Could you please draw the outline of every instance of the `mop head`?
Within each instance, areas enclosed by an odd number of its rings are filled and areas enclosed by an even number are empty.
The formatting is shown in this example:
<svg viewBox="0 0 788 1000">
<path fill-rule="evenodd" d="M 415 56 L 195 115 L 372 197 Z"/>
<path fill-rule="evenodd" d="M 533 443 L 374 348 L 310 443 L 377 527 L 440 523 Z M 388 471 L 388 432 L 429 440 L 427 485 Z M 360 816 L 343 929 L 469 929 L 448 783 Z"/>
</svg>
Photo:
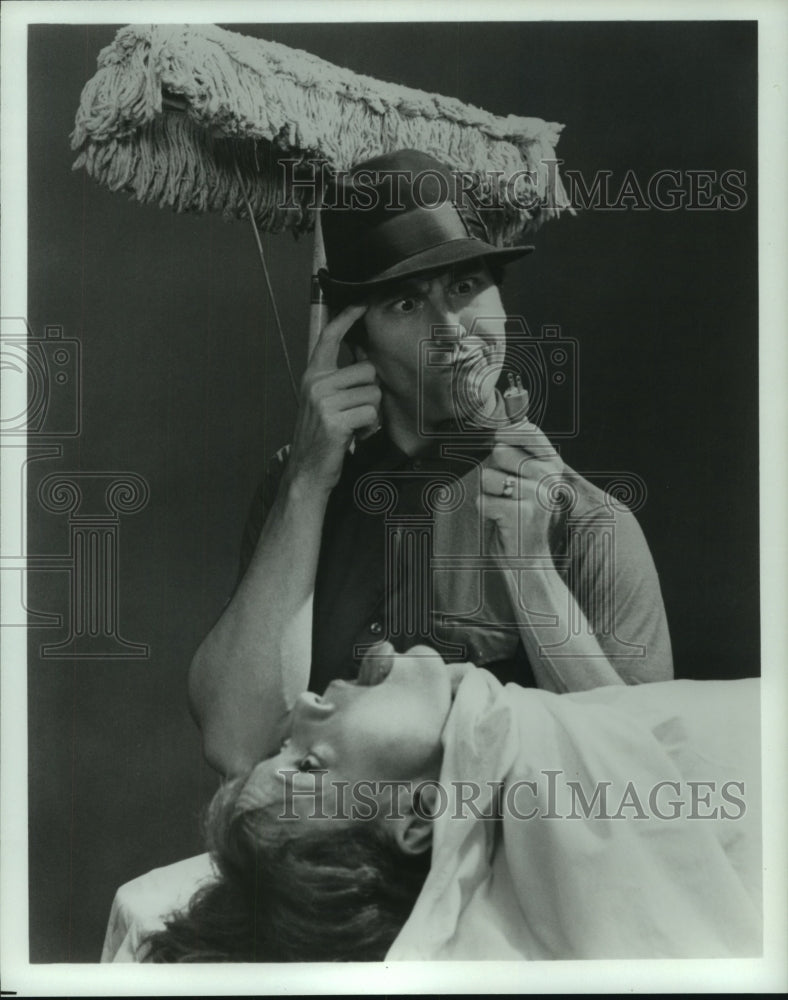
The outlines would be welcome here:
<svg viewBox="0 0 788 1000">
<path fill-rule="evenodd" d="M 129 192 L 141 202 L 155 202 L 179 211 L 219 211 L 231 219 L 247 215 L 243 182 L 258 226 L 268 231 L 306 232 L 314 225 L 314 189 L 290 181 L 322 176 L 315 163 L 344 171 L 366 158 L 408 147 L 431 154 L 453 169 L 476 176 L 473 191 L 494 242 L 509 246 L 570 205 L 559 176 L 554 149 L 563 126 L 536 118 L 500 117 L 454 99 L 387 83 L 343 69 L 303 51 L 207 25 L 129 25 L 118 32 L 113 43 L 100 52 L 97 72 L 84 88 L 70 142 L 79 155 L 73 168 L 85 167 L 89 175 L 112 190 Z M 292 161 L 287 171 L 281 161 Z"/>
</svg>

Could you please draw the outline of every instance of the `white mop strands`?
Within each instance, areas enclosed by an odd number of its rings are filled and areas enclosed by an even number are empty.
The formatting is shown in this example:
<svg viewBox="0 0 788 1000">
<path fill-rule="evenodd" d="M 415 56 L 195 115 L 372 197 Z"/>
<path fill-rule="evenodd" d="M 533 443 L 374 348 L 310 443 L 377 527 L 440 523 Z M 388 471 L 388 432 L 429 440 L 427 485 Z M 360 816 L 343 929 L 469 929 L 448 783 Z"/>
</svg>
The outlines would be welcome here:
<svg viewBox="0 0 788 1000">
<path fill-rule="evenodd" d="M 570 206 L 558 173 L 554 148 L 563 126 L 536 118 L 498 117 L 452 98 L 433 95 L 359 75 L 299 50 L 206 25 L 130 26 L 120 29 L 113 43 L 100 52 L 98 71 L 83 89 L 71 146 L 80 153 L 73 167 L 84 167 L 93 178 L 113 190 L 128 191 L 142 202 L 156 202 L 179 211 L 219 211 L 231 219 L 247 215 L 242 181 L 259 227 L 272 232 L 289 229 L 296 233 L 313 228 L 313 195 L 308 187 L 284 191 L 282 159 L 326 162 L 332 169 L 347 170 L 363 159 L 401 148 L 415 148 L 434 155 L 455 170 L 475 174 L 481 180 L 474 192 L 481 204 L 481 213 L 494 241 L 507 245 Z M 183 111 L 168 111 L 168 97 L 174 97 Z"/>
</svg>

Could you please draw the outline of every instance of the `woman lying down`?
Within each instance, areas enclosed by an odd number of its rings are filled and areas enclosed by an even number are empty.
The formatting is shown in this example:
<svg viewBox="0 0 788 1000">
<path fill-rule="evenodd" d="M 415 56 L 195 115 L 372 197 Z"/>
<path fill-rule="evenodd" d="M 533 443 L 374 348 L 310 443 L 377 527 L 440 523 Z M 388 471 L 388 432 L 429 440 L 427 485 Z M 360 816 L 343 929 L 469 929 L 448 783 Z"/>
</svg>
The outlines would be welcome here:
<svg viewBox="0 0 788 1000">
<path fill-rule="evenodd" d="M 749 956 L 761 952 L 761 924 L 758 681 L 674 681 L 633 687 L 615 686 L 562 695 L 500 683 L 482 668 L 448 665 L 424 646 L 399 655 L 384 643 L 366 657 L 357 682 L 333 681 L 322 697 L 305 691 L 294 706 L 289 736 L 278 753 L 222 787 L 212 803 L 206 831 L 217 875 L 141 947 L 139 959 L 150 961 L 301 961 L 415 959 L 542 959 Z"/>
</svg>

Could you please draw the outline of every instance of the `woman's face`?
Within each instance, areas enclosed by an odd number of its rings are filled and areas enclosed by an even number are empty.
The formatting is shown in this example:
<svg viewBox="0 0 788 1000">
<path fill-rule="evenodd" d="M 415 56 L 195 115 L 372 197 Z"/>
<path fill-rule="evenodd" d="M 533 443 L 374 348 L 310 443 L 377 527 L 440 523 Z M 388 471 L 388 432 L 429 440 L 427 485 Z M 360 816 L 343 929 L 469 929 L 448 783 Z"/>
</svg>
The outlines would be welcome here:
<svg viewBox="0 0 788 1000">
<path fill-rule="evenodd" d="M 244 809 L 281 803 L 298 815 L 314 815 L 316 778 L 314 771 L 327 771 L 320 779 L 322 810 L 330 814 L 344 783 L 346 798 L 359 783 L 418 780 L 438 777 L 441 759 L 441 733 L 451 705 L 451 686 L 448 668 L 439 655 L 427 647 L 417 645 L 404 654 L 396 654 L 390 644 L 382 643 L 367 655 L 360 669 L 359 682 L 332 681 L 322 697 L 310 692 L 301 693 L 293 710 L 289 736 L 278 754 L 260 763 L 252 772 L 238 802 Z"/>
</svg>

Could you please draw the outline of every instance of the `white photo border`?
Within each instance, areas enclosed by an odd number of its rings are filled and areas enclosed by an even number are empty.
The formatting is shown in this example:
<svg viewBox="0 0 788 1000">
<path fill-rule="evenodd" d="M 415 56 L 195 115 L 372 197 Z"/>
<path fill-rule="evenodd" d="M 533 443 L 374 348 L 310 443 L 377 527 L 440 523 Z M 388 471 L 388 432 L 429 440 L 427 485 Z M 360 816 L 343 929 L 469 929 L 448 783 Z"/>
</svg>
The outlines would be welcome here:
<svg viewBox="0 0 788 1000">
<path fill-rule="evenodd" d="M 155 2 L 17 2 L 4 5 L 2 13 L 2 316 L 27 314 L 26 55 L 29 23 L 232 22 L 553 20 L 568 21 L 625 20 L 757 20 L 759 53 L 760 461 L 769 478 L 761 478 L 761 551 L 765 893 L 764 958 L 751 960 L 617 961 L 522 963 L 399 963 L 372 965 L 177 966 L 32 965 L 28 962 L 26 644 L 22 629 L 0 629 L 2 648 L 2 900 L 0 934 L 3 991 L 23 996 L 204 995 L 543 992 L 779 992 L 787 988 L 786 846 L 788 842 L 786 762 L 787 656 L 786 598 L 788 461 L 788 374 L 786 283 L 788 268 L 785 179 L 788 173 L 788 7 L 779 0 L 730 0 L 585 2 L 568 0 L 480 1 L 475 10 L 442 0 L 376 3 L 359 0 L 269 0 L 265 3 L 202 0 Z M 25 515 L 6 478 L 2 480 L 3 524 Z"/>
</svg>

